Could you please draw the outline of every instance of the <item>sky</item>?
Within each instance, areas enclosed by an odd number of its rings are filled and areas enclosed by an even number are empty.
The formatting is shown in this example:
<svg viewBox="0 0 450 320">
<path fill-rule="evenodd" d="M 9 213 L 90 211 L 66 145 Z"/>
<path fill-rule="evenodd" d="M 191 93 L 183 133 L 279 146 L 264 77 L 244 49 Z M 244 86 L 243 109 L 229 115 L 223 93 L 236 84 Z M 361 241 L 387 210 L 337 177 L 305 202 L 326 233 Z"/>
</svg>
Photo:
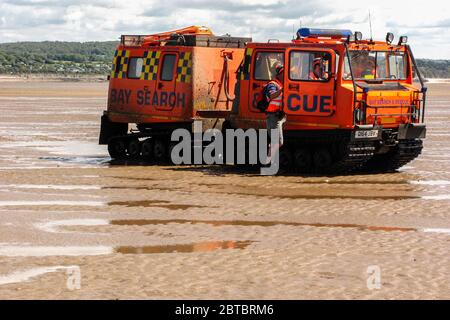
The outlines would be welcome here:
<svg viewBox="0 0 450 320">
<path fill-rule="evenodd" d="M 373 38 L 383 40 L 387 32 L 393 32 L 398 40 L 399 35 L 407 35 L 416 58 L 450 59 L 450 2 L 435 0 L 409 0 L 405 1 L 385 0 L 313 0 L 179 0 L 0 0 L 0 42 L 59 40 L 64 41 L 93 41 L 116 40 L 123 34 L 149 34 L 176 29 L 192 25 L 204 25 L 210 27 L 216 35 L 230 34 L 234 36 L 252 37 L 254 41 L 266 41 L 270 38 L 288 42 L 299 27 L 342 28 L 363 32 L 364 38 L 370 38 L 369 11 L 371 12 Z"/>
</svg>

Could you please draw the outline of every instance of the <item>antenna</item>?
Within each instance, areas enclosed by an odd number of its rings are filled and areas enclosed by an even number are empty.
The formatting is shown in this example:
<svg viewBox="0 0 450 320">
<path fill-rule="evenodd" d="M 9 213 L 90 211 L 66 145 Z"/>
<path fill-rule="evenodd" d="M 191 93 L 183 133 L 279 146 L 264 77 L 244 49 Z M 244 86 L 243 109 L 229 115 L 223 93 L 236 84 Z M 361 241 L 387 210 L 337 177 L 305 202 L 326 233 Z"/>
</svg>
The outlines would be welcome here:
<svg viewBox="0 0 450 320">
<path fill-rule="evenodd" d="M 292 40 L 296 39 L 295 38 L 295 24 L 293 24 L 292 27 Z"/>
<path fill-rule="evenodd" d="M 370 35 L 370 41 L 373 41 L 372 24 L 371 17 L 371 13 L 369 9 L 369 19 Z"/>
</svg>

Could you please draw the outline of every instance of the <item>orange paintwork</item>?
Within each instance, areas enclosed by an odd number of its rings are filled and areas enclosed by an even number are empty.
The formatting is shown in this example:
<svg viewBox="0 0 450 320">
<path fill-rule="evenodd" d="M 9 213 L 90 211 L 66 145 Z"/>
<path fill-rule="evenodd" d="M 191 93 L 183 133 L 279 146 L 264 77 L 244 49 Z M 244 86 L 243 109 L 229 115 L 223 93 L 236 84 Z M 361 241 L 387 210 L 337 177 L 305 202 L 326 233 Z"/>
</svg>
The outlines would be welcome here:
<svg viewBox="0 0 450 320">
<path fill-rule="evenodd" d="M 346 44 L 340 40 L 333 39 L 307 38 L 286 43 L 248 43 L 246 48 L 220 48 L 188 46 L 165 46 L 161 39 L 167 39 L 174 32 L 168 32 L 155 35 L 145 36 L 143 41 L 135 46 L 118 45 L 116 56 L 123 56 L 122 66 L 117 67 L 118 59 L 111 75 L 108 100 L 108 116 L 112 122 L 135 123 L 190 122 L 197 116 L 197 110 L 222 111 L 231 109 L 231 101 L 224 96 L 222 80 L 224 67 L 224 54 L 230 58 L 228 64 L 230 93 L 238 92 L 237 101 L 237 112 L 232 113 L 227 117 L 234 127 L 245 128 L 264 128 L 266 115 L 256 109 L 256 102 L 259 98 L 263 87 L 268 81 L 253 79 L 256 55 L 260 52 L 272 52 L 284 55 L 285 69 L 283 104 L 287 115 L 286 130 L 354 129 L 354 108 L 361 108 L 361 104 L 354 105 L 354 91 L 353 82 L 343 78 L 346 47 L 351 50 L 392 51 L 406 52 L 404 46 L 396 46 L 381 42 L 359 41 Z M 371 89 L 368 93 L 357 87 L 356 100 L 367 103 L 366 124 L 380 124 L 387 128 L 396 127 L 400 124 L 412 122 L 411 116 L 404 115 L 414 105 L 418 107 L 420 98 L 419 89 L 413 85 L 411 59 L 407 54 L 407 78 L 402 80 L 388 79 L 383 83 L 399 83 L 405 90 L 376 91 Z M 289 61 L 291 52 L 320 52 L 330 57 L 329 61 L 331 73 L 327 81 L 321 82 L 294 80 L 289 79 Z M 160 61 L 156 68 L 151 68 L 154 78 L 130 79 L 127 74 L 131 58 L 141 58 L 152 57 L 146 62 L 150 64 Z M 166 55 L 175 55 L 175 66 L 171 81 L 161 80 L 162 62 Z M 191 27 L 176 31 L 180 34 L 194 34 L 211 35 L 210 30 L 196 27 Z M 242 63 L 241 73 L 234 73 Z"/>
<path fill-rule="evenodd" d="M 155 79 L 136 79 L 111 77 L 109 86 L 108 107 L 109 119 L 113 122 L 136 123 L 175 122 L 191 122 L 198 110 L 227 110 L 231 109 L 231 103 L 226 98 L 223 91 L 218 89 L 221 85 L 225 51 L 231 59 L 228 63 L 229 73 L 229 87 L 234 88 L 236 84 L 234 73 L 243 58 L 244 49 L 234 48 L 227 49 L 221 48 L 174 46 L 154 46 L 150 48 L 138 47 L 128 47 L 120 46 L 116 49 L 129 51 L 129 59 L 144 57 L 145 52 L 159 52 L 160 63 L 155 74 Z M 162 63 L 165 55 L 176 55 L 174 72 L 172 81 L 161 81 Z M 177 68 L 182 59 L 182 55 L 190 57 L 186 61 L 190 70 L 188 74 L 183 75 L 178 72 Z M 189 76 L 189 80 L 181 81 L 181 76 Z M 123 100 L 116 97 L 122 92 Z M 129 98 L 125 95 L 129 93 Z"/>
<path fill-rule="evenodd" d="M 352 81 L 343 79 L 343 62 L 345 55 L 345 44 L 338 40 L 313 38 L 313 39 L 294 40 L 290 43 L 251 43 L 247 45 L 253 53 L 250 69 L 250 76 L 248 80 L 240 80 L 240 106 L 238 115 L 232 115 L 230 119 L 234 126 L 242 128 L 263 128 L 265 124 L 265 115 L 256 109 L 255 104 L 259 98 L 262 86 L 268 82 L 252 79 L 257 51 L 283 52 L 286 70 L 290 68 L 288 64 L 290 52 L 298 50 L 330 53 L 333 73 L 331 78 L 326 82 L 317 82 L 294 80 L 289 80 L 289 72 L 285 72 L 284 81 L 284 110 L 287 115 L 286 130 L 313 130 L 336 129 L 350 129 L 354 128 L 353 116 L 354 112 L 354 91 Z M 408 107 L 416 103 L 415 99 L 419 94 L 419 89 L 412 84 L 412 64 L 408 56 L 408 77 L 403 80 L 384 80 L 385 83 L 393 82 L 398 83 L 407 88 L 407 91 L 380 91 L 372 90 L 366 95 L 361 88 L 357 87 L 357 94 L 358 100 L 364 100 L 371 106 L 367 108 L 367 123 L 380 124 L 387 128 L 396 127 L 401 123 L 411 122 L 408 116 L 402 116 L 397 114 L 408 112 Z M 349 50 L 369 50 L 385 51 L 396 50 L 404 52 L 404 47 L 390 45 L 384 42 L 377 42 L 362 41 L 348 44 Z M 310 100 L 307 102 L 311 104 L 311 97 L 329 97 L 330 105 L 323 111 L 306 112 L 301 106 L 301 100 L 306 94 Z M 385 116 L 374 118 L 373 114 L 378 113 L 376 107 L 382 105 Z M 287 108 L 288 104 L 292 108 Z"/>
</svg>

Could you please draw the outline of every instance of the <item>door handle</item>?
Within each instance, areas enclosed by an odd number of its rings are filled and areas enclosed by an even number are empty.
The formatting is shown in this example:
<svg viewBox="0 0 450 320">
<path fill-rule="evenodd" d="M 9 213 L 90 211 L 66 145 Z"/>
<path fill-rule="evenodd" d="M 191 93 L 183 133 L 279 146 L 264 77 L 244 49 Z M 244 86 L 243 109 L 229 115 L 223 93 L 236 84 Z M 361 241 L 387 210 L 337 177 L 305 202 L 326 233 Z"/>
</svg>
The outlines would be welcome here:
<svg viewBox="0 0 450 320">
<path fill-rule="evenodd" d="M 299 90 L 299 85 L 297 84 L 289 84 L 288 88 L 291 90 L 295 90 L 293 89 Z"/>
<path fill-rule="evenodd" d="M 158 84 L 158 89 L 162 89 L 164 86 L 164 84 L 160 82 Z"/>
<path fill-rule="evenodd" d="M 261 85 L 257 83 L 253 83 L 252 88 L 255 89 L 262 87 L 261 86 Z"/>
</svg>

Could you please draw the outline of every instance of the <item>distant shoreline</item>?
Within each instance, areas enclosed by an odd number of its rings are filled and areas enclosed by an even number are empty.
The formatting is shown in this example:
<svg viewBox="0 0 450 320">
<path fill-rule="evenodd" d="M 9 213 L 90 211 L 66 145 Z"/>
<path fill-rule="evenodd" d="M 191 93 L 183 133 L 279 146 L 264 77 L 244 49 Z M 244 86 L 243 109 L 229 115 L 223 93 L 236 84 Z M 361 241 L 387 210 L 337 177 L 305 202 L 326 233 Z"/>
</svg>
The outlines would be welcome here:
<svg viewBox="0 0 450 320">
<path fill-rule="evenodd" d="M 20 75 L 0 74 L 0 81 L 49 81 L 49 82 L 53 81 L 78 82 L 107 82 L 107 75 L 102 74 L 94 75 L 70 75 L 48 74 L 34 74 Z"/>
<path fill-rule="evenodd" d="M 48 74 L 36 74 L 20 75 L 0 74 L 0 81 L 55 81 L 62 82 L 60 81 L 71 82 L 107 82 L 107 75 L 102 74 L 92 75 L 70 75 Z M 450 78 L 426 78 L 427 83 L 450 83 Z"/>
<path fill-rule="evenodd" d="M 427 83 L 450 83 L 450 78 L 430 78 L 426 79 L 427 81 Z"/>
</svg>

